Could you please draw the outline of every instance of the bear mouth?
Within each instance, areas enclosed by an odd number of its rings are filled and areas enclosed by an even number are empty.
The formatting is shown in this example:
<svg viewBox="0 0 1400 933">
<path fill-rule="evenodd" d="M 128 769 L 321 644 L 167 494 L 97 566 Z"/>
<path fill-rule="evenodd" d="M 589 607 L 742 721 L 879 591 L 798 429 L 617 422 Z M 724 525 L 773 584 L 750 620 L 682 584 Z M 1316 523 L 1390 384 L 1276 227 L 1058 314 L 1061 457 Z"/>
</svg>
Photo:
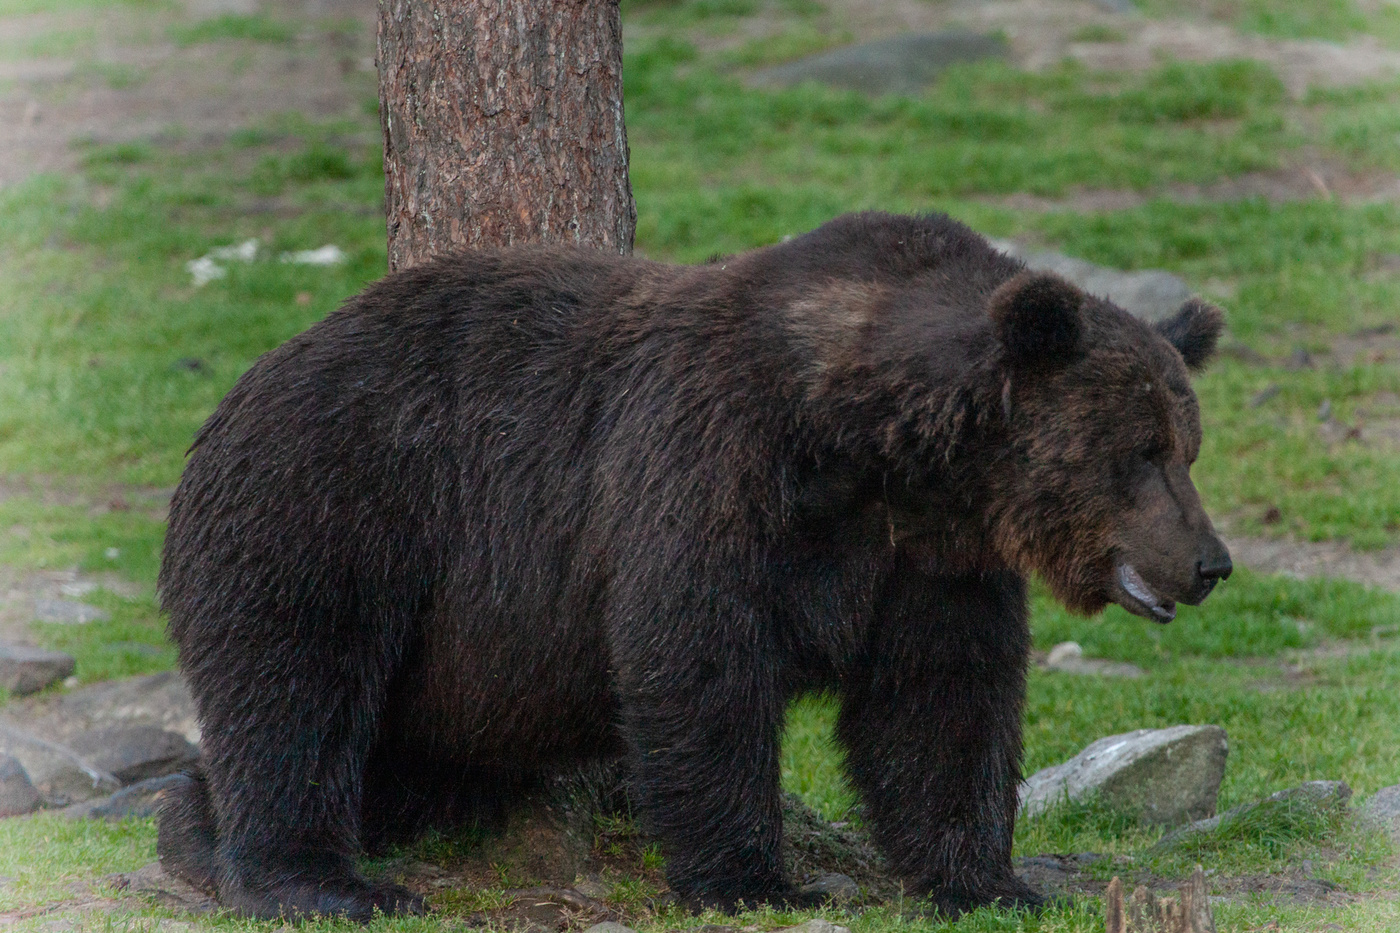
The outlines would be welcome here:
<svg viewBox="0 0 1400 933">
<path fill-rule="evenodd" d="M 1114 601 L 1131 613 L 1164 624 L 1171 622 L 1176 616 L 1175 600 L 1158 596 L 1135 569 L 1129 563 L 1120 563 L 1117 569 Z"/>
</svg>

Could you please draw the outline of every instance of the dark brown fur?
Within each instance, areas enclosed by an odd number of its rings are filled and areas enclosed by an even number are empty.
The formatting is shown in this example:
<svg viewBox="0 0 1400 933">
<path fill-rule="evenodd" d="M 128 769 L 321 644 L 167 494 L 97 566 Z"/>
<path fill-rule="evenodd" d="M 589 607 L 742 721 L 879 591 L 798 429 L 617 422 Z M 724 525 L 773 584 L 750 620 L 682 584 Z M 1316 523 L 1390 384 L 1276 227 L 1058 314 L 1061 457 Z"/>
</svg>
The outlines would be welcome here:
<svg viewBox="0 0 1400 933">
<path fill-rule="evenodd" d="M 669 885 L 690 903 L 726 906 L 788 896 L 780 865 L 779 740 L 786 703 L 801 691 L 832 690 L 842 699 L 838 733 L 875 837 L 915 890 L 951 912 L 995 901 L 1038 903 L 1010 869 L 1028 636 L 1025 575 L 1039 571 L 1068 606 L 1091 613 L 1115 598 L 1115 563 L 1131 552 L 1143 577 L 1176 599 L 1202 598 L 1201 557 L 1215 540 L 1184 471 L 1199 446 L 1199 421 L 1182 354 L 1156 330 L 1055 278 L 1035 276 L 947 217 L 846 216 L 792 242 L 690 268 L 577 251 L 519 250 L 458 255 L 385 279 L 254 365 L 200 431 L 173 505 L 160 583 L 164 606 L 202 716 L 207 775 L 162 822 L 163 857 L 204 871 L 225 905 L 256 915 L 420 909 L 407 891 L 366 883 L 353 867 L 360 847 L 444 822 L 491 818 L 518 787 L 589 761 L 628 756 L 638 805 L 665 848 Z M 1194 305 L 1165 329 L 1199 366 L 1214 344 L 1219 312 Z"/>
</svg>

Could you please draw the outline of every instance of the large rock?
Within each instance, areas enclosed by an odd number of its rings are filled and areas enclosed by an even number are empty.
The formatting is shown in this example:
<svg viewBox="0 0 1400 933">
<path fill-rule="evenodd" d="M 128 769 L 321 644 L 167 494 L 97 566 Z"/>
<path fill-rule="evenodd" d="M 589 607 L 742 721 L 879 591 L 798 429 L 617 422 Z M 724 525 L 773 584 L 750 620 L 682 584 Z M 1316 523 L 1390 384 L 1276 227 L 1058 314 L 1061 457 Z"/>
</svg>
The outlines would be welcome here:
<svg viewBox="0 0 1400 933">
<path fill-rule="evenodd" d="M 928 86 L 950 65 L 992 58 L 1003 59 L 1010 53 L 1004 37 L 961 30 L 950 30 L 931 34 L 910 34 L 841 48 L 759 71 L 752 78 L 753 83 L 762 86 L 791 86 L 811 81 L 870 94 L 914 94 Z"/>
<path fill-rule="evenodd" d="M 175 671 L 92 685 L 60 696 L 36 698 L 18 706 L 12 704 L 4 710 L 0 722 L 8 722 L 51 741 L 69 743 L 82 733 L 98 729 L 123 726 L 154 726 L 177 733 L 193 744 L 199 744 L 200 734 L 194 702 L 182 678 Z"/>
<path fill-rule="evenodd" d="M 29 776 L 35 787 L 49 804 L 60 805 L 110 795 L 120 787 L 120 782 L 111 774 L 97 767 L 66 746 L 46 739 L 9 724 L 0 724 L 0 752 L 17 759 Z"/>
<path fill-rule="evenodd" d="M 24 646 L 0 645 L 0 686 L 14 696 L 22 696 L 36 692 L 71 675 L 75 669 L 75 660 L 67 654 Z"/>
<path fill-rule="evenodd" d="M 1220 727 L 1183 725 L 1165 729 L 1141 730 L 1097 740 L 1067 762 L 1041 770 L 1027 779 L 1021 790 L 1021 815 L 1033 816 L 1062 801 L 1083 801 L 1095 796 L 1108 807 L 1134 814 L 1140 821 L 1160 825 L 1177 825 L 1214 815 L 1228 750 L 1227 734 Z"/>
<path fill-rule="evenodd" d="M 199 749 L 178 733 L 150 725 L 106 727 L 88 731 L 74 737 L 70 744 L 71 749 L 100 769 L 109 772 L 125 785 L 170 774 L 192 765 L 198 757 Z"/>
<path fill-rule="evenodd" d="M 9 755 L 0 755 L 0 818 L 26 814 L 32 812 L 40 806 L 42 799 L 26 771 L 17 759 Z"/>
<path fill-rule="evenodd" d="M 1179 277 L 1161 270 L 1126 272 L 1105 267 L 1080 259 L 1053 252 L 1033 251 L 1013 241 L 993 240 L 993 245 L 998 249 L 1025 263 L 1030 269 L 1058 274 L 1093 295 L 1110 299 L 1134 315 L 1149 321 L 1161 320 L 1174 314 L 1192 295 L 1190 287 Z"/>
</svg>

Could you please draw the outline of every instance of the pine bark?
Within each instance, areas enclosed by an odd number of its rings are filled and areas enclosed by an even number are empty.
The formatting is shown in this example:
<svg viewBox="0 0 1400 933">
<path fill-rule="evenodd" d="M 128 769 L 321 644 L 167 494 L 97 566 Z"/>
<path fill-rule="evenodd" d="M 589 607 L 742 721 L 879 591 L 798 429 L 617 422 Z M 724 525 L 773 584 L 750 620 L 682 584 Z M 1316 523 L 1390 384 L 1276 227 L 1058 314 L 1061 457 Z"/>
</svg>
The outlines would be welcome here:
<svg viewBox="0 0 1400 933">
<path fill-rule="evenodd" d="M 628 179 L 628 151 L 623 114 L 621 22 L 617 0 L 380 0 L 378 63 L 390 271 L 402 269 L 449 250 L 532 243 L 570 243 L 629 253 L 633 242 L 635 208 Z"/>
</svg>

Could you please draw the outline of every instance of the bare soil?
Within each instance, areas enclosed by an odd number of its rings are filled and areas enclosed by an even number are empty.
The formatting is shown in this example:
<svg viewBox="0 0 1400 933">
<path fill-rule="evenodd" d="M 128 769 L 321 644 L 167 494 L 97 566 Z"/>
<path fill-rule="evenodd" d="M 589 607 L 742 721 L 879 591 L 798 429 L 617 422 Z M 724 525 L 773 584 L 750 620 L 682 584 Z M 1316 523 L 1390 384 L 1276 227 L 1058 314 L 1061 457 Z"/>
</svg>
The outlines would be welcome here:
<svg viewBox="0 0 1400 933">
<path fill-rule="evenodd" d="M 1272 170 L 1247 173 L 1207 184 L 1179 184 L 1167 186 L 1157 191 L 1139 191 L 1108 189 L 1079 189 L 1057 199 L 1025 193 L 988 197 L 984 201 L 1018 210 L 1049 212 L 1053 211 L 1094 212 L 1126 210 L 1140 206 L 1153 199 L 1167 199 L 1183 203 L 1206 203 L 1261 199 L 1276 204 L 1322 199 L 1336 200 L 1350 205 L 1400 202 L 1400 176 L 1380 171 L 1355 171 L 1333 159 L 1313 157 L 1303 154 L 1292 164 Z"/>
<path fill-rule="evenodd" d="M 182 45 L 170 38 L 170 28 L 225 14 L 248 15 L 259 12 L 258 0 L 185 0 L 182 6 L 123 5 L 62 13 L 0 16 L 0 49 L 30 49 L 47 33 L 73 36 L 79 51 L 71 56 L 0 57 L 0 187 L 19 181 L 37 171 L 69 171 L 77 167 L 79 142 L 114 143 L 153 139 L 196 141 L 225 139 L 229 133 L 284 112 L 315 119 L 357 115 L 375 99 L 374 38 L 377 9 L 373 0 L 301 0 L 275 9 L 298 14 L 303 25 L 287 43 L 231 39 Z"/>
</svg>

